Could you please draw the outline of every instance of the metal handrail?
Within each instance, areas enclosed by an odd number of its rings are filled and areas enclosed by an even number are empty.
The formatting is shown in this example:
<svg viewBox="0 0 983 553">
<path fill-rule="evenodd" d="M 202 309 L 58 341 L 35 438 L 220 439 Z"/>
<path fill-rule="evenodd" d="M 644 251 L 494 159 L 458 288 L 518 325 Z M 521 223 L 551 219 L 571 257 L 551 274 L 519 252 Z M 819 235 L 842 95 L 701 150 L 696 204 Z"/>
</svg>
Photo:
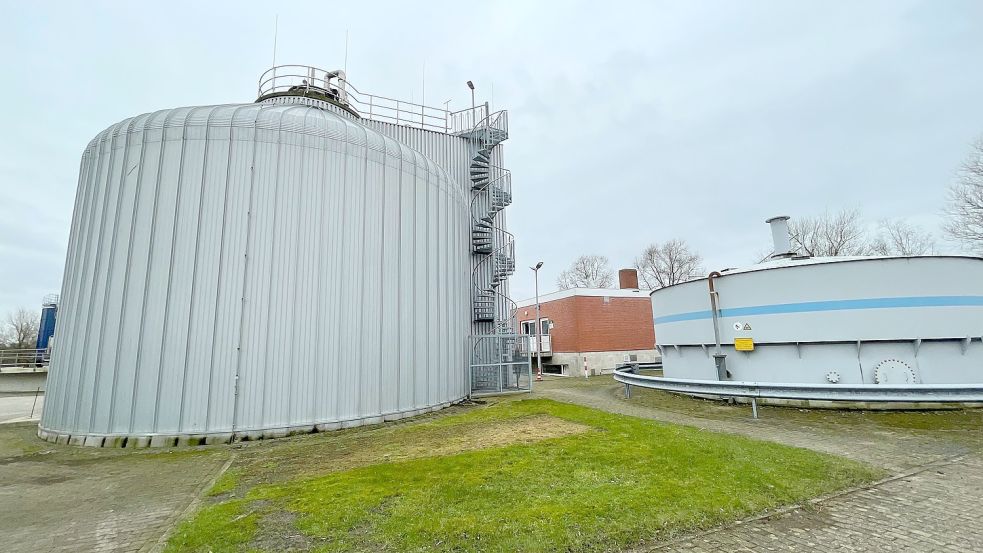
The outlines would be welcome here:
<svg viewBox="0 0 983 553">
<path fill-rule="evenodd" d="M 491 278 L 486 283 L 480 275 L 493 274 L 498 255 L 504 253 L 514 262 L 514 236 L 493 222 L 492 249 L 472 270 L 472 288 L 480 293 L 491 293 L 502 306 L 506 316 L 505 318 L 496 318 L 493 322 L 497 329 L 503 323 L 509 324 L 510 329 L 515 330 L 514 319 L 518 304 L 492 284 Z M 475 122 L 468 133 L 473 137 L 479 137 L 487 145 L 494 145 L 508 136 L 508 114 L 504 109 L 490 114 L 486 103 L 484 111 L 485 116 Z M 501 185 L 507 193 L 511 195 L 511 174 L 508 170 L 494 166 L 489 166 L 489 175 L 492 175 L 493 170 L 500 171 L 499 175 L 489 180 L 482 188 L 474 190 L 470 209 L 473 225 L 481 218 L 474 215 L 474 205 L 480 193 L 487 191 L 497 182 L 501 181 Z M 470 113 L 476 117 L 482 112 L 475 108 Z M 502 136 L 493 137 L 490 131 L 500 131 Z M 492 263 L 491 272 L 486 268 L 488 263 Z M 467 113 L 466 109 L 457 113 Z M 492 201 L 489 194 L 489 207 Z"/>
<path fill-rule="evenodd" d="M 491 189 L 497 186 L 506 194 L 511 195 L 511 173 L 509 170 L 495 166 L 490 166 L 490 175 L 493 170 L 499 173 L 497 177 L 491 179 L 482 187 L 473 189 L 473 192 L 483 192 Z M 474 210 L 477 200 L 481 197 L 477 194 L 473 194 L 470 206 L 470 211 L 473 222 L 477 222 L 481 218 L 475 215 Z"/>
<path fill-rule="evenodd" d="M 766 398 L 770 399 L 875 402 L 938 403 L 983 403 L 983 383 L 971 384 L 917 384 L 905 385 L 855 384 L 851 385 L 841 384 L 779 383 L 737 381 L 719 381 L 669 378 L 635 374 L 633 367 L 615 369 L 613 378 L 627 387 L 634 386 L 680 393 L 729 397 Z"/>
<path fill-rule="evenodd" d="M 314 92 L 333 98 L 362 117 L 367 119 L 446 133 L 455 133 L 473 130 L 473 123 L 487 118 L 487 104 L 453 112 L 448 109 L 362 92 L 348 81 L 343 71 L 329 71 L 311 66 L 286 64 L 272 67 L 260 76 L 257 89 L 257 99 L 282 93 L 302 91 L 306 93 Z"/>
<path fill-rule="evenodd" d="M 508 121 L 508 110 L 502 110 L 492 113 L 487 113 L 487 106 L 485 108 L 487 115 L 483 118 L 475 123 L 470 132 L 477 132 L 481 130 L 495 130 L 503 132 L 507 136 L 509 128 Z"/>
<path fill-rule="evenodd" d="M 22 349 L 6 349 L 0 350 L 0 368 L 8 367 L 38 367 L 47 365 L 50 361 L 50 349 L 45 349 L 24 348 Z"/>
<path fill-rule="evenodd" d="M 488 117 L 488 108 L 487 104 L 483 104 L 448 113 L 449 122 L 448 127 L 455 133 L 475 130 L 479 124 Z"/>
<path fill-rule="evenodd" d="M 508 316 L 504 319 L 495 319 L 494 324 L 514 319 L 518 304 L 507 295 L 499 291 L 499 287 L 491 286 L 491 282 L 484 282 L 481 276 L 487 272 L 484 266 L 488 263 L 495 264 L 496 254 L 506 252 L 514 261 L 514 235 L 496 226 L 493 230 L 500 235 L 501 245 L 495 248 L 472 269 L 472 277 L 473 289 L 484 292 L 490 292 L 504 303 Z M 494 266 L 490 269 L 494 272 Z"/>
</svg>

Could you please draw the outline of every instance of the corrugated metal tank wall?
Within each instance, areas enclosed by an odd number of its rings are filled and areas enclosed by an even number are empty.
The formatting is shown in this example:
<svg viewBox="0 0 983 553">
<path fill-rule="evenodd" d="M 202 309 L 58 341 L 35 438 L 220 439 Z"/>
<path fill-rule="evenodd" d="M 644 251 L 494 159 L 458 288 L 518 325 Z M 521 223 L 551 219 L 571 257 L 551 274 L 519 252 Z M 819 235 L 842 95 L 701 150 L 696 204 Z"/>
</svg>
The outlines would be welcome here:
<svg viewBox="0 0 983 553">
<path fill-rule="evenodd" d="M 166 445 L 177 436 L 226 441 L 234 432 L 251 437 L 380 421 L 441 406 L 465 396 L 466 339 L 470 329 L 468 188 L 419 151 L 337 114 L 306 106 L 248 104 L 173 109 L 142 115 L 109 127 L 84 152 L 63 284 L 58 346 L 53 354 L 45 409 L 39 433 L 45 439 L 122 446 L 122 437 L 131 437 L 130 445 Z"/>
<path fill-rule="evenodd" d="M 455 182 L 470 183 L 470 166 L 479 146 L 476 141 L 462 139 L 453 135 L 434 131 L 379 121 L 365 120 L 364 124 L 368 127 L 411 147 L 421 152 L 429 158 L 434 160 L 444 169 Z M 493 322 L 472 322 L 472 334 L 489 334 L 495 332 Z M 490 159 L 492 166 L 505 167 L 502 145 L 498 145 L 493 149 Z M 497 226 L 507 230 L 506 210 L 501 210 L 495 216 Z M 499 291 L 509 296 L 509 282 L 506 278 L 499 285 Z M 472 261 L 472 269 L 481 262 L 483 256 L 473 256 Z M 466 191 L 470 201 L 471 192 L 469 186 Z M 491 264 L 486 264 L 486 270 L 491 270 Z"/>
</svg>

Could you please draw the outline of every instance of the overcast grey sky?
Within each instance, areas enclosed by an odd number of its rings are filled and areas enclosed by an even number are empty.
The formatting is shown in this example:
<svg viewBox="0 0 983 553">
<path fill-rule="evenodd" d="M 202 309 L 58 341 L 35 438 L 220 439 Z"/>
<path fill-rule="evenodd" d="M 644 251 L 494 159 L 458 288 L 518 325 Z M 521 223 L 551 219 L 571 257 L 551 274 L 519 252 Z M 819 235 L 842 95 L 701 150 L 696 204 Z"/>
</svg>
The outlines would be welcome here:
<svg viewBox="0 0 983 553">
<path fill-rule="evenodd" d="M 983 133 L 983 1 L 769 2 L 433 2 L 229 3 L 19 2 L 0 0 L 4 65 L 0 90 L 0 315 L 17 306 L 37 308 L 43 295 L 59 291 L 81 152 L 89 140 L 106 127 L 128 116 L 174 106 L 253 101 L 258 75 L 271 64 L 274 14 L 279 14 L 278 62 L 337 68 L 345 63 L 345 32 L 349 30 L 348 77 L 362 91 L 420 101 L 425 67 L 427 104 L 464 107 L 470 102 L 464 81 L 474 80 L 479 97 L 511 112 L 506 158 L 513 173 L 514 203 L 508 218 L 518 241 L 518 272 L 513 278 L 513 295 L 519 300 L 532 294 L 531 264 L 543 259 L 542 290 L 553 290 L 556 274 L 581 253 L 608 255 L 614 268 L 628 265 L 649 242 L 683 237 L 705 257 L 708 269 L 745 265 L 771 244 L 764 218 L 775 214 L 806 215 L 842 207 L 861 208 L 869 220 L 900 217 L 937 233 L 945 189 L 973 139 Z"/>
</svg>

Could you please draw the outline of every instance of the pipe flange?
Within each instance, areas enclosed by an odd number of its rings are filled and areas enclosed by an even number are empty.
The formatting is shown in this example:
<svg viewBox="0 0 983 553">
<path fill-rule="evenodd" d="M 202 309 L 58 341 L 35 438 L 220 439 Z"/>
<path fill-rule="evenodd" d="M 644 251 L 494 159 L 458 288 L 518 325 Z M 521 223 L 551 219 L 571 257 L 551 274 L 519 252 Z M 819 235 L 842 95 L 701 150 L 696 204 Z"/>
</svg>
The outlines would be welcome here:
<svg viewBox="0 0 983 553">
<path fill-rule="evenodd" d="M 905 362 L 897 359 L 890 358 L 881 361 L 876 366 L 874 372 L 874 382 L 877 384 L 888 384 L 893 385 L 914 384 L 918 383 L 918 376 L 914 369 Z"/>
<path fill-rule="evenodd" d="M 830 371 L 826 373 L 826 379 L 829 383 L 834 384 L 839 383 L 841 377 L 839 372 L 835 371 Z"/>
</svg>

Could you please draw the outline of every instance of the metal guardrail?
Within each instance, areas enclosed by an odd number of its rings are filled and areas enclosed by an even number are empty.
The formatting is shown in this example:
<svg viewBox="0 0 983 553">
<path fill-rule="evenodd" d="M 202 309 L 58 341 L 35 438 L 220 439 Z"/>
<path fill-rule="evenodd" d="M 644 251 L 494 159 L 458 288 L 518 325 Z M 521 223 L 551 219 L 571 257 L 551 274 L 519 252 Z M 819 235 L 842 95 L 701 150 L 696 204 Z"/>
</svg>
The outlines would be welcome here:
<svg viewBox="0 0 983 553">
<path fill-rule="evenodd" d="M 344 71 L 329 71 L 306 65 L 278 65 L 261 74 L 258 85 L 258 98 L 294 93 L 312 94 L 326 97 L 343 104 L 362 117 L 373 120 L 446 133 L 468 132 L 489 117 L 488 106 L 484 104 L 458 111 L 450 111 L 446 106 L 442 108 L 361 92 L 347 80 Z"/>
<path fill-rule="evenodd" d="M 33 367 L 35 368 L 47 366 L 50 360 L 50 350 L 44 349 L 9 349 L 5 350 L 0 350 L 0 368 L 25 367 Z"/>
<path fill-rule="evenodd" d="M 918 384 L 899 386 L 871 384 L 848 385 L 794 383 L 774 383 L 731 381 L 715 381 L 668 378 L 634 374 L 634 367 L 619 368 L 614 371 L 614 380 L 626 384 L 626 390 L 630 395 L 630 387 L 635 386 L 678 393 L 759 399 L 814 400 L 832 401 L 912 403 L 983 403 L 983 384 Z"/>
</svg>

